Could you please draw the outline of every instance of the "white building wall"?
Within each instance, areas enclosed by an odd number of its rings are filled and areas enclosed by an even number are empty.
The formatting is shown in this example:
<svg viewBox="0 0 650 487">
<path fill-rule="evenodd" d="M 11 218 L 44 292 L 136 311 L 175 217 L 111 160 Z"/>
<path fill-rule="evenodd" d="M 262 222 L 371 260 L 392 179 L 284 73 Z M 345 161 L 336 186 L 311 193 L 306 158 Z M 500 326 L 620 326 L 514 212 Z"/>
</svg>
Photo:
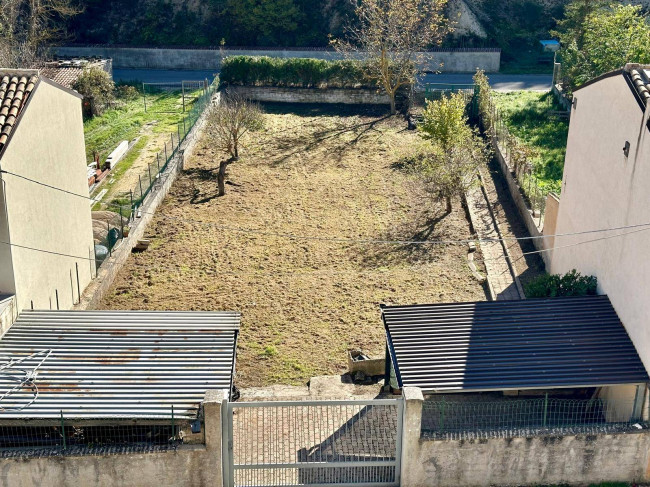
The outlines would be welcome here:
<svg viewBox="0 0 650 487">
<path fill-rule="evenodd" d="M 569 133 L 561 197 L 556 230 L 559 234 L 650 223 L 650 132 L 644 123 L 647 119 L 622 75 L 601 80 L 576 92 Z M 583 274 L 597 276 L 599 284 L 599 291 L 608 295 L 635 345 L 647 369 L 650 370 L 650 258 L 648 254 L 650 227 L 610 232 L 555 238 L 551 266 L 551 273 L 563 273 L 575 268 Z M 623 233 L 628 235 L 587 243 L 592 240 Z M 629 157 L 625 158 L 623 150 L 627 140 L 630 144 Z"/>
<path fill-rule="evenodd" d="M 88 259 L 93 257 L 93 241 L 90 204 L 89 200 L 74 196 L 18 178 L 9 174 L 2 174 L 6 205 L 6 230 L 11 241 L 11 257 L 18 311 L 32 306 L 42 309 L 55 308 L 57 290 L 60 309 L 69 309 L 78 298 L 76 263 L 79 270 L 81 292 L 91 280 L 94 263 Z M 2 169 L 75 193 L 87 196 L 88 192 L 81 100 L 76 96 L 41 80 L 30 99 L 0 161 Z M 22 248 L 27 247 L 80 257 L 74 258 Z M 6 259 L 2 257 L 3 268 Z"/>
</svg>

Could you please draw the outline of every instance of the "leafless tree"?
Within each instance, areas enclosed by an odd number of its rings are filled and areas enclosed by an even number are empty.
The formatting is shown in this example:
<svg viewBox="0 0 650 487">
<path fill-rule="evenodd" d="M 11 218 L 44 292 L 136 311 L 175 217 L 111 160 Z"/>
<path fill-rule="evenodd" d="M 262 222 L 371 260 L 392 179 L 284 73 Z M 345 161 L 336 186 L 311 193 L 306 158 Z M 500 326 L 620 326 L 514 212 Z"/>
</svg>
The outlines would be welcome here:
<svg viewBox="0 0 650 487">
<path fill-rule="evenodd" d="M 229 158 L 221 161 L 218 174 L 218 195 L 222 197 L 225 193 L 225 175 L 227 166 L 231 163 L 239 160 L 239 151 L 242 139 L 248 132 L 261 129 L 263 125 L 263 112 L 257 104 L 252 103 L 240 94 L 223 92 L 219 103 L 213 106 L 208 113 L 206 135 L 210 143 L 219 150 L 227 153 Z"/>
<path fill-rule="evenodd" d="M 453 29 L 443 13 L 448 0 L 350 0 L 355 4 L 357 21 L 350 24 L 346 30 L 346 39 L 333 40 L 334 47 L 349 58 L 366 60 L 367 77 L 377 82 L 391 99 L 391 114 L 396 114 L 395 97 L 400 88 L 415 84 L 419 65 L 430 57 L 425 50 L 440 44 L 444 37 Z"/>
<path fill-rule="evenodd" d="M 45 49 L 53 42 L 64 37 L 65 29 L 65 20 L 81 12 L 81 8 L 76 5 L 73 0 L 0 0 L 0 62 L 3 67 L 31 67 L 46 56 Z"/>
</svg>

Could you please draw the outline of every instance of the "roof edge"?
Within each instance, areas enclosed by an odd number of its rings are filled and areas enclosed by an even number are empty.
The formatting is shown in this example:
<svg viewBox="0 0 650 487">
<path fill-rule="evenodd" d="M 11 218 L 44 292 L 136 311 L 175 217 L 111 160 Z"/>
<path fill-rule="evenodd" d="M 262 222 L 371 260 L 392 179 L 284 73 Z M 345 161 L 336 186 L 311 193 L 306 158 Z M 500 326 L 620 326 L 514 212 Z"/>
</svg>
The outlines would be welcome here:
<svg viewBox="0 0 650 487">
<path fill-rule="evenodd" d="M 81 94 L 54 81 L 49 78 L 45 77 L 43 74 L 38 77 L 43 80 L 47 84 L 56 88 L 60 89 L 65 92 L 82 100 L 85 98 Z"/>
<path fill-rule="evenodd" d="M 23 73 L 30 71 L 34 71 L 37 76 L 37 80 L 34 87 L 18 114 L 15 123 L 12 128 L 4 145 L 0 150 L 0 162 L 12 140 L 19 127 L 23 117 L 25 113 L 28 109 L 33 99 L 35 94 L 39 87 L 43 78 L 39 75 L 37 70 L 22 70 Z M 12 70 L 15 71 L 22 71 L 20 70 Z"/>
<path fill-rule="evenodd" d="M 624 67 L 619 69 L 614 70 L 600 75 L 584 83 L 573 90 L 574 93 L 582 89 L 602 80 L 619 75 L 622 75 L 625 71 Z"/>
</svg>

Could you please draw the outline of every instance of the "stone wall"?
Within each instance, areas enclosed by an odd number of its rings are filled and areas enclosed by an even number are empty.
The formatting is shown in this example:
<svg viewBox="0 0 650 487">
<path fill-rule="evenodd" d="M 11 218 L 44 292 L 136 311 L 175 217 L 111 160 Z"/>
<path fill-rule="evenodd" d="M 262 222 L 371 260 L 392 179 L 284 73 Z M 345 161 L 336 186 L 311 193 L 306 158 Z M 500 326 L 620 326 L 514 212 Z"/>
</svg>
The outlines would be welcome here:
<svg viewBox="0 0 650 487">
<path fill-rule="evenodd" d="M 113 59 L 113 68 L 132 69 L 150 69 L 219 70 L 223 58 L 235 55 L 268 56 L 272 57 L 291 58 L 341 59 L 341 54 L 331 50 L 299 50 L 279 49 L 275 50 L 235 49 L 190 49 L 168 48 L 133 48 L 102 46 L 62 46 L 54 49 L 59 56 L 72 57 L 90 57 L 94 56 Z M 421 67 L 424 71 L 461 72 L 475 72 L 478 67 L 489 73 L 500 71 L 500 49 L 442 49 L 427 54 L 426 60 Z"/>
<path fill-rule="evenodd" d="M 227 89 L 232 92 L 237 92 L 249 99 L 262 102 L 303 103 L 354 104 L 381 105 L 386 105 L 390 104 L 390 100 L 388 96 L 375 90 L 363 89 L 327 89 L 293 88 L 263 87 L 237 86 L 232 86 Z"/>
<path fill-rule="evenodd" d="M 222 422 L 221 418 L 224 393 L 220 391 L 209 391 L 203 404 L 205 415 L 205 445 L 193 445 L 181 446 L 175 451 L 152 453 L 75 456 L 61 456 L 26 458 L 10 458 L 0 459 L 0 484 L 4 487 L 58 487 L 62 486 L 127 487 L 135 486 L 140 487 L 223 487 L 222 458 Z"/>
<path fill-rule="evenodd" d="M 557 484 L 583 485 L 604 482 L 642 482 L 650 480 L 649 454 L 650 450 L 650 433 L 646 430 L 633 433 L 590 435 L 546 436 L 468 440 L 429 440 L 420 437 L 420 433 L 423 397 L 420 389 L 405 387 L 403 393 L 406 401 L 402 464 L 402 486 L 458 487 L 486 487 L 491 485 L 514 486 Z"/>
</svg>

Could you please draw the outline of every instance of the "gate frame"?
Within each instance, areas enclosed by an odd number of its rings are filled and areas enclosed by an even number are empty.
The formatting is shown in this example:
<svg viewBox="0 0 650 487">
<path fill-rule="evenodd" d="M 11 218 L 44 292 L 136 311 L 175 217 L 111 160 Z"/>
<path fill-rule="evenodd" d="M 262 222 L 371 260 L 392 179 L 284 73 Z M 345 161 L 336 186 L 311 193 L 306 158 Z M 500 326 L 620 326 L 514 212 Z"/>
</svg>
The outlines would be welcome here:
<svg viewBox="0 0 650 487">
<path fill-rule="evenodd" d="M 230 402 L 225 398 L 222 404 L 222 446 L 223 483 L 224 487 L 235 487 L 234 478 L 234 470 L 289 468 L 325 468 L 348 467 L 371 467 L 375 466 L 394 467 L 395 471 L 394 482 L 338 483 L 329 483 L 321 484 L 315 483 L 305 484 L 311 487 L 333 487 L 337 486 L 350 487 L 399 487 L 401 480 L 401 462 L 404 427 L 405 402 L 403 398 L 396 398 L 392 399 L 375 399 L 327 400 L 236 402 Z M 329 406 L 327 405 L 337 406 L 397 406 L 397 420 L 395 454 L 395 460 L 335 462 L 313 462 L 281 464 L 234 465 L 233 410 L 239 408 L 281 407 L 304 406 Z"/>
</svg>

